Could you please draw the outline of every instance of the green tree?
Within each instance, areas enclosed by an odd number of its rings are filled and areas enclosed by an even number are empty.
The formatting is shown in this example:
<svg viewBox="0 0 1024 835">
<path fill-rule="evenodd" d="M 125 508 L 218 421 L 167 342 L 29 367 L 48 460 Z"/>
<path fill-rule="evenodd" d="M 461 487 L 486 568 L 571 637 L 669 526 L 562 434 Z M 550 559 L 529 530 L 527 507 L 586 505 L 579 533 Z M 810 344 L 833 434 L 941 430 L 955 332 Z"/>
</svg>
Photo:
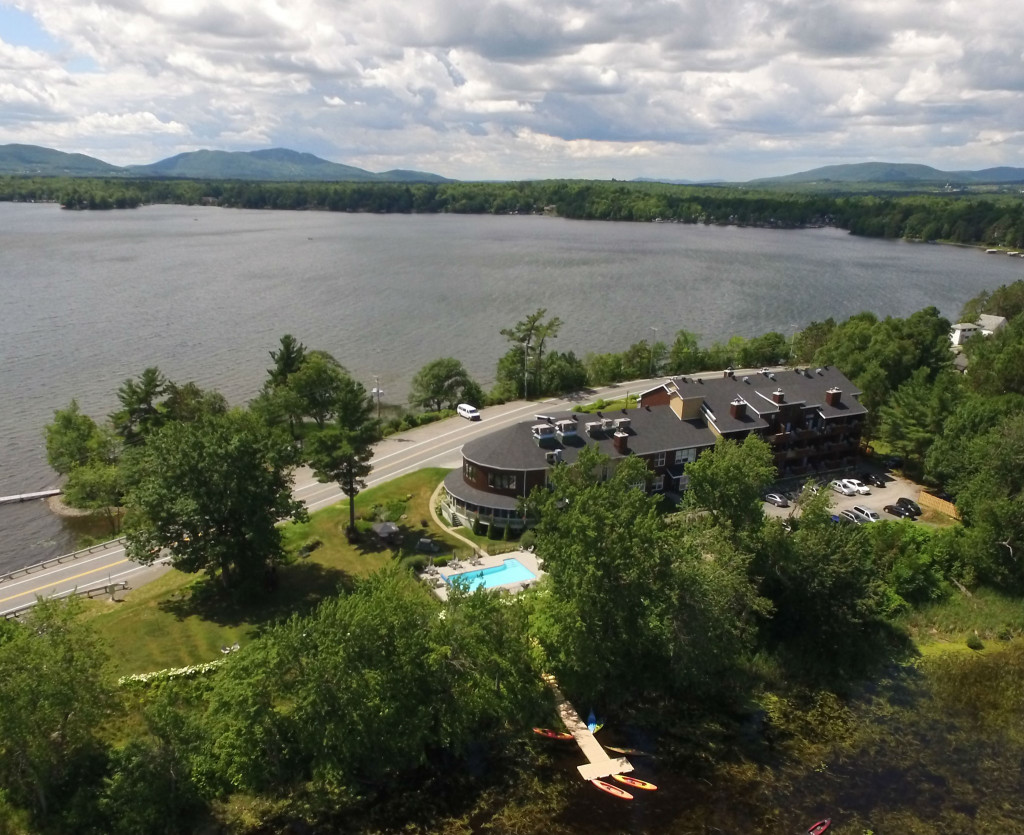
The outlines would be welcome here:
<svg viewBox="0 0 1024 835">
<path fill-rule="evenodd" d="M 1005 327 L 988 337 L 974 337 L 964 346 L 970 362 L 966 383 L 977 393 L 994 396 L 1009 393 L 1024 394 L 1024 314 L 1010 321 Z"/>
<path fill-rule="evenodd" d="M 126 379 L 116 394 L 123 408 L 111 416 L 114 427 L 127 444 L 137 444 L 165 422 L 157 401 L 166 392 L 168 382 L 157 367 L 149 367 L 144 370 L 137 380 Z"/>
<path fill-rule="evenodd" d="M 127 549 L 132 558 L 145 563 L 153 561 L 167 548 L 177 569 L 188 572 L 206 571 L 226 585 L 250 585 L 265 577 L 283 557 L 281 534 L 276 522 L 292 516 L 297 521 L 306 518 L 302 504 L 292 498 L 287 457 L 277 437 L 251 413 L 236 410 L 220 415 L 207 415 L 192 423 L 170 423 L 149 437 L 146 445 L 127 457 Z"/>
<path fill-rule="evenodd" d="M 430 411 L 438 411 L 445 408 L 452 409 L 461 402 L 483 405 L 483 392 L 477 383 L 471 378 L 461 362 L 453 358 L 448 357 L 432 361 L 419 370 L 412 380 L 409 400 L 410 404 Z"/>
<path fill-rule="evenodd" d="M 346 376 L 334 408 L 337 415 L 336 422 L 309 438 L 305 443 L 304 454 L 316 477 L 322 482 L 336 482 L 349 499 L 349 534 L 355 536 L 355 497 L 366 485 L 366 479 L 372 470 L 373 442 L 379 435 L 379 425 L 373 417 L 374 409 L 373 402 L 361 384 Z"/>
<path fill-rule="evenodd" d="M 108 462 L 116 458 L 116 446 L 112 437 L 102 429 L 88 416 L 81 413 L 78 403 L 73 399 L 67 408 L 54 411 L 54 421 L 46 426 L 45 433 L 48 464 L 59 474 L 66 475 L 77 467 L 93 462 Z"/>
<path fill-rule="evenodd" d="M 105 648 L 89 627 L 78 618 L 82 607 L 76 602 L 39 601 L 22 623 L 0 630 L 0 753 L 0 783 L 15 803 L 32 811 L 38 821 L 46 821 L 74 796 L 86 762 L 103 749 L 98 730 L 112 709 L 111 687 L 107 678 Z"/>
<path fill-rule="evenodd" d="M 726 524 L 735 532 L 740 533 L 760 526 L 764 518 L 762 502 L 763 493 L 777 476 L 773 456 L 769 445 L 751 434 L 741 444 L 719 437 L 714 448 L 700 455 L 697 460 L 686 467 L 686 473 L 689 479 L 684 499 L 687 507 L 709 512 L 718 525 Z"/>
<path fill-rule="evenodd" d="M 194 421 L 207 414 L 222 414 L 228 410 L 227 402 L 223 395 L 215 391 L 205 391 L 192 381 L 181 385 L 168 381 L 165 388 L 166 397 L 160 406 L 167 421 Z"/>
<path fill-rule="evenodd" d="M 822 322 L 814 321 L 801 331 L 796 334 L 793 341 L 792 349 L 793 361 L 798 362 L 812 362 L 817 352 L 828 340 L 836 326 L 835 322 L 831 317 Z"/>
<path fill-rule="evenodd" d="M 685 330 L 679 330 L 676 334 L 674 341 L 668 353 L 666 372 L 672 375 L 684 375 L 708 368 L 706 352 L 699 347 L 697 335 Z"/>
<path fill-rule="evenodd" d="M 124 474 L 119 464 L 98 461 L 77 467 L 69 474 L 64 487 L 65 502 L 72 507 L 101 512 L 109 525 L 110 533 L 115 536 L 120 532 L 121 520 L 121 505 L 124 492 Z"/>
<path fill-rule="evenodd" d="M 947 420 L 959 404 L 963 396 L 961 376 L 948 369 L 930 381 L 930 369 L 923 367 L 916 370 L 909 379 L 893 392 L 888 401 L 880 410 L 880 438 L 888 444 L 894 452 L 902 457 L 911 474 L 920 477 L 924 468 L 925 458 L 932 445 L 942 432 Z"/>
<path fill-rule="evenodd" d="M 552 393 L 566 393 L 578 391 L 586 386 L 588 381 L 586 368 L 582 361 L 577 358 L 574 352 L 561 353 L 557 351 L 549 351 L 545 360 L 544 369 L 544 378 L 548 391 Z"/>
<path fill-rule="evenodd" d="M 280 346 L 278 350 L 269 352 L 275 367 L 268 369 L 269 385 L 273 388 L 286 384 L 291 376 L 299 371 L 306 358 L 306 347 L 290 334 L 284 334 L 280 340 Z"/>
<path fill-rule="evenodd" d="M 556 338 L 563 323 L 557 316 L 545 321 L 546 309 L 541 308 L 517 323 L 511 328 L 503 329 L 499 332 L 513 343 L 524 345 L 524 350 L 533 352 L 528 359 L 532 359 L 532 391 L 537 395 L 547 393 L 542 376 L 544 353 L 547 341 Z"/>
<path fill-rule="evenodd" d="M 287 385 L 298 397 L 303 405 L 304 414 L 312 417 L 318 427 L 322 427 L 334 416 L 338 400 L 348 375 L 346 371 L 331 355 L 321 351 L 310 351 L 298 370 L 289 376 Z"/>
</svg>

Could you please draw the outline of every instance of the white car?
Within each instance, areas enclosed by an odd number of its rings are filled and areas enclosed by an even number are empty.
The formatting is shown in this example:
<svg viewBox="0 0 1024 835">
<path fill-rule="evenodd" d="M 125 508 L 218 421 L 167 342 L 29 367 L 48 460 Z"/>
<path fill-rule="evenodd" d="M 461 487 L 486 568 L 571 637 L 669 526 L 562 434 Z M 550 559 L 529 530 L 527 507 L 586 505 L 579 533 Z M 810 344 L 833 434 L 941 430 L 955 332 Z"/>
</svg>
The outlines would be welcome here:
<svg viewBox="0 0 1024 835">
<path fill-rule="evenodd" d="M 856 495 L 856 490 L 845 483 L 845 480 L 834 480 L 829 483 L 832 490 L 845 496 Z"/>
<path fill-rule="evenodd" d="M 472 405 L 463 403 L 458 405 L 456 410 L 458 415 L 469 420 L 474 421 L 481 419 L 481 415 L 478 409 Z"/>
<path fill-rule="evenodd" d="M 844 484 L 852 489 L 856 494 L 867 495 L 871 493 L 869 486 L 863 482 L 855 478 L 848 478 L 841 480 Z"/>
</svg>

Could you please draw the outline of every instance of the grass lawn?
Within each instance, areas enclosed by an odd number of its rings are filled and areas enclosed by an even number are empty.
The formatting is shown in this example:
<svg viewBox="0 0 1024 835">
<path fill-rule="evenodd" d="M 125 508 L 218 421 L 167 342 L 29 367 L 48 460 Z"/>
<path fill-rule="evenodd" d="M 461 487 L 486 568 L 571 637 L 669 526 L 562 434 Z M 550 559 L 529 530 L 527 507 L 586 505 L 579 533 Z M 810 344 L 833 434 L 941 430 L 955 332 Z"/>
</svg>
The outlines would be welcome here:
<svg viewBox="0 0 1024 835">
<path fill-rule="evenodd" d="M 284 526 L 284 542 L 291 562 L 279 569 L 277 589 L 240 603 L 232 601 L 202 575 L 186 575 L 174 570 L 130 593 L 123 602 L 89 601 L 85 615 L 108 643 L 117 675 L 177 667 L 221 658 L 220 647 L 250 640 L 263 627 L 295 612 L 308 611 L 316 603 L 395 560 L 414 555 L 420 537 L 430 537 L 444 550 L 450 551 L 458 544 L 430 521 L 429 500 L 448 470 L 430 467 L 360 493 L 356 501 L 358 528 L 369 531 L 371 509 L 378 504 L 405 515 L 394 520 L 401 530 L 401 543 L 388 547 L 378 543 L 370 533 L 364 533 L 359 543 L 349 544 L 343 532 L 348 523 L 348 501 L 312 513 L 307 523 Z M 304 557 L 299 556 L 300 548 L 318 539 L 321 545 Z"/>
<path fill-rule="evenodd" d="M 919 608 L 903 616 L 900 620 L 923 653 L 928 654 L 953 647 L 966 649 L 967 638 L 975 633 L 987 645 L 1003 645 L 1005 641 L 1024 636 L 1024 606 L 1020 599 L 986 588 L 978 588 L 968 597 L 956 591 L 946 600 Z"/>
</svg>

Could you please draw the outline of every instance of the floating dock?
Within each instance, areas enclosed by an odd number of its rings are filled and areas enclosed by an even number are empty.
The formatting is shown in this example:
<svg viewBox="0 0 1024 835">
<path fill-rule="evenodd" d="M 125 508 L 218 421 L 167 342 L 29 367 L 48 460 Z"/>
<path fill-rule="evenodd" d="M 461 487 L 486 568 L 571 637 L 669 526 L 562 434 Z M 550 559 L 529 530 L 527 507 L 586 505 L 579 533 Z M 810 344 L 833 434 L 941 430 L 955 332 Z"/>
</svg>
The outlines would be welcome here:
<svg viewBox="0 0 1024 835">
<path fill-rule="evenodd" d="M 559 715 L 566 729 L 570 733 L 588 761 L 585 765 L 578 766 L 578 770 L 583 779 L 588 781 L 605 777 L 615 774 L 624 774 L 634 770 L 632 764 L 624 757 L 614 758 L 610 757 L 571 704 L 562 693 L 554 676 L 546 673 L 542 679 L 553 690 Z"/>
<path fill-rule="evenodd" d="M 59 489 L 53 489 L 42 491 L 1 497 L 0 498 L 0 504 L 4 504 L 15 503 L 47 498 L 53 496 L 59 495 L 62 491 Z"/>
</svg>

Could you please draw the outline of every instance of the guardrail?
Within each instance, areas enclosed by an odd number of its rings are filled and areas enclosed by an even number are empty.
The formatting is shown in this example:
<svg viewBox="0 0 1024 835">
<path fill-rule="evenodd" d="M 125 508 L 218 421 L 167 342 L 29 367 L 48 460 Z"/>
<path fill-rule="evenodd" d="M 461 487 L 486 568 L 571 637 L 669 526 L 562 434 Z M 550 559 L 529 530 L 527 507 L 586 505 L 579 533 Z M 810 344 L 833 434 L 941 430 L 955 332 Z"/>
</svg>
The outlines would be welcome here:
<svg viewBox="0 0 1024 835">
<path fill-rule="evenodd" d="M 15 570 L 0 576 L 0 582 L 36 572 L 68 561 L 86 554 L 91 554 L 106 547 L 125 542 L 124 536 L 119 538 L 85 548 L 33 565 Z"/>
<path fill-rule="evenodd" d="M 130 588 L 127 581 L 117 581 L 115 582 L 108 582 L 94 588 L 82 590 L 75 590 L 55 595 L 51 599 L 61 599 L 69 597 L 82 597 L 89 599 L 105 595 L 112 595 L 119 590 L 126 590 Z M 14 619 L 35 606 L 38 601 L 31 601 L 3 613 L 4 619 Z"/>
</svg>

